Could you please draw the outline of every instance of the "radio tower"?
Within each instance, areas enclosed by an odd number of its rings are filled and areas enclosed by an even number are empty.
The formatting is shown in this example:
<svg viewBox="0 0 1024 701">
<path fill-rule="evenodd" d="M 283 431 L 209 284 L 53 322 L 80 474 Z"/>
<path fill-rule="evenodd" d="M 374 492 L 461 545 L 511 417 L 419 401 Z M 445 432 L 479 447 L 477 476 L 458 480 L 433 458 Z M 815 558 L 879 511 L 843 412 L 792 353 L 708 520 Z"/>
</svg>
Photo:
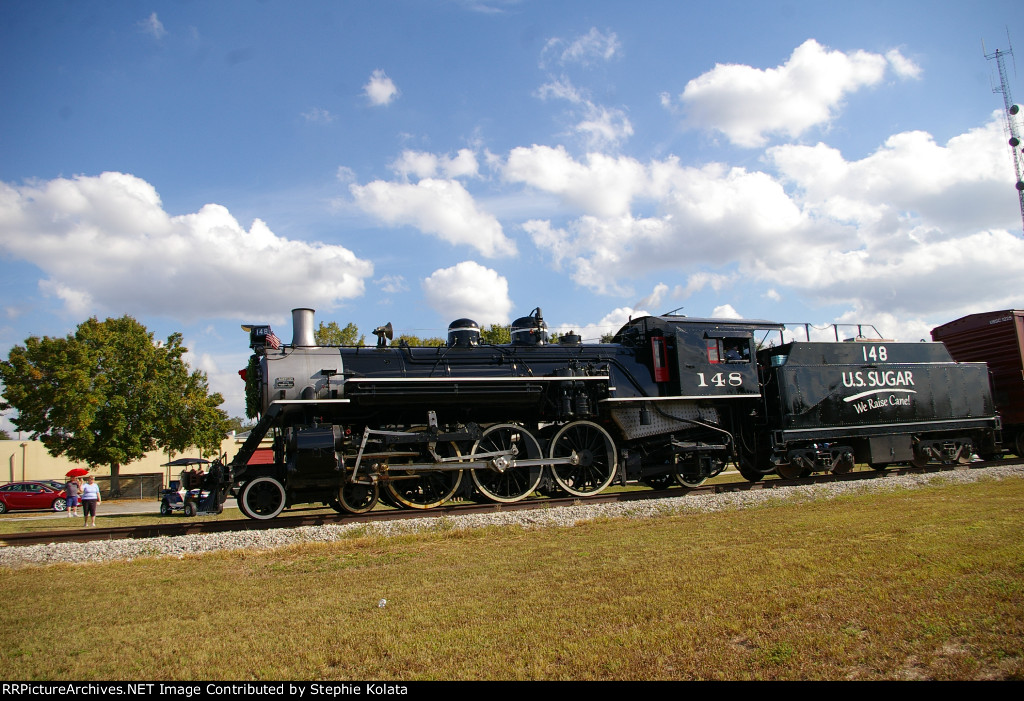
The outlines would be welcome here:
<svg viewBox="0 0 1024 701">
<path fill-rule="evenodd" d="M 1005 51 L 997 50 L 993 53 L 984 55 L 987 59 L 996 61 L 999 77 L 999 87 L 993 87 L 993 93 L 1002 93 L 1004 104 L 1004 110 L 1006 122 L 1005 130 L 1009 135 L 1009 144 L 1011 148 L 1016 178 L 1016 184 L 1022 219 L 1024 225 L 1024 151 L 1021 147 L 1021 130 L 1018 125 L 1020 106 L 1013 103 L 1007 76 L 1004 58 L 1008 55 L 1012 58 L 1012 44 L 1009 49 Z M 1008 44 L 1009 35 L 1007 31 Z"/>
</svg>

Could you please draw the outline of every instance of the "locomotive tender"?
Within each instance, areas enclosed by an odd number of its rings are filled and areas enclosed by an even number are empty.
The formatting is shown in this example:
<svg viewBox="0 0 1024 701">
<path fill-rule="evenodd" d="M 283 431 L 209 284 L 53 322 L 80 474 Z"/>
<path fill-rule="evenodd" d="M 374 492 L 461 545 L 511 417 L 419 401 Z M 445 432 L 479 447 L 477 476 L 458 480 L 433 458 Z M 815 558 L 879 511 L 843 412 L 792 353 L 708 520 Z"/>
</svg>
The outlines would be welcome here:
<svg viewBox="0 0 1024 701">
<path fill-rule="evenodd" d="M 967 461 L 973 452 L 995 453 L 999 431 L 984 363 L 953 363 L 942 344 L 880 341 L 767 343 L 769 335 L 781 338 L 784 325 L 770 321 L 653 316 L 632 319 L 606 344 L 585 344 L 572 332 L 551 343 L 539 308 L 511 325 L 511 344 L 482 344 L 478 324 L 466 318 L 451 323 L 447 346 L 434 348 L 388 345 L 390 326 L 376 329 L 377 347 L 318 347 L 313 334 L 313 309 L 293 309 L 293 341 L 283 345 L 267 326 L 246 326 L 254 354 L 245 375 L 247 394 L 261 418 L 232 462 L 210 471 L 223 497 L 234 489 L 241 511 L 253 519 L 272 519 L 290 504 L 324 502 L 343 512 L 367 512 L 382 498 L 399 507 L 428 509 L 460 495 L 514 503 L 539 489 L 586 497 L 612 484 L 639 481 L 657 489 L 675 482 L 694 487 L 734 462 L 743 476 L 754 481 L 774 472 L 786 478 L 823 470 L 845 472 L 861 461 L 880 469 L 897 462 Z M 265 438 L 273 437 L 273 461 L 259 465 L 250 459 Z"/>
</svg>

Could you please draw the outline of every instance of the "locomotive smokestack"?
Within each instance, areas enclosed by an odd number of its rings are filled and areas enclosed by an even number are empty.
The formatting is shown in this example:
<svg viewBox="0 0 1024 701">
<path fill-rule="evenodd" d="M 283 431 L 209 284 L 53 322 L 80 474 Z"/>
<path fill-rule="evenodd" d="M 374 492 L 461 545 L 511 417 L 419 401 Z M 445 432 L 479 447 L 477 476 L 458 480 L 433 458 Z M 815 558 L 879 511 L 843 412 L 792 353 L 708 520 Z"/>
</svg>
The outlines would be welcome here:
<svg viewBox="0 0 1024 701">
<path fill-rule="evenodd" d="M 313 347 L 317 345 L 314 334 L 314 314 L 315 310 L 310 308 L 297 308 L 292 310 L 293 324 L 293 334 L 292 347 Z"/>
</svg>

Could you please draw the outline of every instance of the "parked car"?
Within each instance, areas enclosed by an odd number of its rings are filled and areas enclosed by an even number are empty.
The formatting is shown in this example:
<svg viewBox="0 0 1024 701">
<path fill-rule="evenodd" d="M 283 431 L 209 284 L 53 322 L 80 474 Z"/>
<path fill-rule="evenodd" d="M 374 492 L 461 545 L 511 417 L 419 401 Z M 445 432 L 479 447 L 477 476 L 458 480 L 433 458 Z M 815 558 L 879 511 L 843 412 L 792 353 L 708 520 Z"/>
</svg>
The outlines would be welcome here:
<svg viewBox="0 0 1024 701">
<path fill-rule="evenodd" d="M 10 510 L 51 510 L 61 512 L 67 509 L 66 493 L 62 485 L 59 489 L 48 482 L 21 482 L 11 483 L 0 487 L 0 513 L 4 513 Z"/>
</svg>

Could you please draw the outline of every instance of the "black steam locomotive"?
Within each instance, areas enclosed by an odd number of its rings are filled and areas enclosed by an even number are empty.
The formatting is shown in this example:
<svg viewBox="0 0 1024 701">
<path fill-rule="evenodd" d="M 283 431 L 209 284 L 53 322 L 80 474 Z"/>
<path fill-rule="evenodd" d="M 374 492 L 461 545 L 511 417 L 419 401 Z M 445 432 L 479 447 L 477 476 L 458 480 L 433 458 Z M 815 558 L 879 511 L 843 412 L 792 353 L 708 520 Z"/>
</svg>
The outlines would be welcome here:
<svg viewBox="0 0 1024 701">
<path fill-rule="evenodd" d="M 243 514 L 270 520 L 291 504 L 322 502 L 344 512 L 367 512 L 382 498 L 396 506 L 426 510 L 459 495 L 513 503 L 541 489 L 586 497 L 613 484 L 639 481 L 657 489 L 676 482 L 695 487 L 734 462 L 743 476 L 755 482 L 771 472 L 789 478 L 816 471 L 844 472 L 863 462 L 880 469 L 895 462 L 966 461 L 974 453 L 996 452 L 999 428 L 984 363 L 953 363 L 942 344 L 876 341 L 780 343 L 784 325 L 768 321 L 651 316 L 631 320 L 606 344 L 585 344 L 571 332 L 551 342 L 539 308 L 511 325 L 511 344 L 482 344 L 479 326 L 467 318 L 451 323 L 447 345 L 435 348 L 388 344 L 391 326 L 376 329 L 377 347 L 325 347 L 314 342 L 312 309 L 293 309 L 293 341 L 283 345 L 267 326 L 247 326 L 253 355 L 246 374 L 247 392 L 261 418 L 232 462 L 212 471 L 224 494 L 233 489 Z M 272 438 L 272 459 L 252 460 L 266 438 Z"/>
</svg>

